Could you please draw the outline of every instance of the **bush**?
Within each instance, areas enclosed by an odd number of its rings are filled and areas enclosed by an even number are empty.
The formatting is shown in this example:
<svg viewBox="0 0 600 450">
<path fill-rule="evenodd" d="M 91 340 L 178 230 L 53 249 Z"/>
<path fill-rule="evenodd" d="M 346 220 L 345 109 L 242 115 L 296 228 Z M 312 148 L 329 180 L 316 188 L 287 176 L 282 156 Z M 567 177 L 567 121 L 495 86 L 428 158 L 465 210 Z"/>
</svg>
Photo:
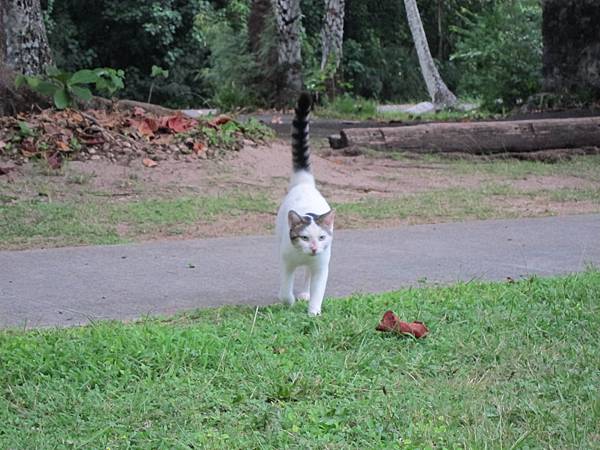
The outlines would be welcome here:
<svg viewBox="0 0 600 450">
<path fill-rule="evenodd" d="M 459 82 L 460 93 L 481 97 L 483 107 L 492 110 L 506 110 L 522 103 L 531 95 L 539 91 L 541 82 L 542 52 L 541 23 L 541 8 L 537 0 L 525 0 L 518 2 L 496 3 L 491 11 L 477 15 L 464 11 L 464 26 L 452 28 L 460 36 L 456 46 L 456 50 L 451 59 L 460 63 L 462 75 Z"/>
<path fill-rule="evenodd" d="M 152 65 L 163 67 L 169 71 L 169 79 L 154 88 L 153 101 L 168 106 L 199 106 L 207 96 L 206 87 L 197 77 L 198 69 L 207 63 L 208 51 L 201 41 L 194 27 L 194 20 L 200 9 L 201 2 L 185 0 L 167 0 L 160 2 L 144 2 L 140 0 L 47 0 L 45 17 L 50 43 L 57 66 L 71 73 L 87 67 L 110 67 L 124 70 L 127 86 L 120 92 L 120 96 L 145 101 L 153 80 L 150 76 Z"/>
</svg>

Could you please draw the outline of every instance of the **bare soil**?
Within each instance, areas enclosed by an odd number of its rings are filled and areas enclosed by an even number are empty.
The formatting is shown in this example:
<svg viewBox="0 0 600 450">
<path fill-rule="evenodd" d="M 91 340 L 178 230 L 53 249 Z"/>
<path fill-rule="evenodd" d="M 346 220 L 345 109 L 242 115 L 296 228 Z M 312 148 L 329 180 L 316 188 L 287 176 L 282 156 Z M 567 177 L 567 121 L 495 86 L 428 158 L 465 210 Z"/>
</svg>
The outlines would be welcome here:
<svg viewBox="0 0 600 450">
<path fill-rule="evenodd" d="M 146 167 L 140 158 L 114 162 L 106 159 L 68 162 L 58 173 L 31 162 L 14 168 L 6 175 L 0 177 L 0 193 L 14 201 L 37 198 L 42 190 L 54 200 L 88 201 L 85 199 L 103 197 L 110 201 L 121 202 L 150 198 L 169 198 L 198 195 L 217 196 L 234 193 L 256 193 L 266 196 L 275 206 L 285 194 L 290 174 L 291 158 L 288 142 L 278 140 L 268 145 L 247 144 L 239 151 L 229 152 L 225 157 L 213 160 L 190 157 L 178 160 L 170 159 L 158 161 L 156 167 Z M 401 199 L 407 196 L 458 189 L 477 190 L 490 183 L 508 186 L 522 194 L 495 195 L 487 199 L 496 210 L 492 217 L 523 217 L 600 212 L 599 201 L 560 199 L 535 195 L 535 192 L 551 192 L 562 189 L 600 189 L 600 181 L 574 175 L 549 174 L 504 175 L 477 169 L 478 164 L 490 164 L 489 160 L 469 161 L 473 170 L 457 170 L 454 160 L 411 158 L 395 158 L 365 154 L 349 156 L 331 151 L 323 143 L 313 151 L 312 164 L 319 187 L 328 200 L 335 204 Z M 176 234 L 154 230 L 140 239 L 204 237 L 263 234 L 272 230 L 276 210 L 271 213 L 250 212 L 243 216 L 219 217 L 213 221 L 199 223 Z M 347 217 L 339 216 L 336 227 L 341 228 L 388 227 L 411 223 L 468 219 L 474 218 L 467 215 L 458 219 L 438 216 L 392 217 L 371 219 L 358 216 Z M 119 234 L 128 235 L 127 225 L 118 225 Z"/>
</svg>

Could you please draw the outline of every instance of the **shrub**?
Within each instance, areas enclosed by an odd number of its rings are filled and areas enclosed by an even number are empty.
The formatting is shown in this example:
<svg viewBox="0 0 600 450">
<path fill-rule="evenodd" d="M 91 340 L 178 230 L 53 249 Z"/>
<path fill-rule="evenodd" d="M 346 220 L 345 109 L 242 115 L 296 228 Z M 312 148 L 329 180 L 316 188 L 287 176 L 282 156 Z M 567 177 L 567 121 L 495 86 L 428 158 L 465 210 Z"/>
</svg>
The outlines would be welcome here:
<svg viewBox="0 0 600 450">
<path fill-rule="evenodd" d="M 541 19 L 541 8 L 537 0 L 526 0 L 518 2 L 498 3 L 488 12 L 477 15 L 464 11 L 464 26 L 452 28 L 460 36 L 456 46 L 456 50 L 451 59 L 460 63 L 462 75 L 459 84 L 459 90 L 464 93 L 481 97 L 482 105 L 491 110 L 509 109 L 523 102 L 540 89 L 542 58 Z"/>
<path fill-rule="evenodd" d="M 48 68 L 46 77 L 40 76 L 32 76 L 20 75 L 15 79 L 16 88 L 26 84 L 30 89 L 52 98 L 56 108 L 61 109 L 74 106 L 77 98 L 88 102 L 92 97 L 92 92 L 89 85 L 94 85 L 96 90 L 112 96 L 117 91 L 124 87 L 123 80 L 124 75 L 123 71 L 110 68 L 100 68 L 92 70 L 84 69 L 72 73 L 54 68 Z"/>
<path fill-rule="evenodd" d="M 111 67 L 124 70 L 128 85 L 119 94 L 124 97 L 145 101 L 153 81 L 149 75 L 153 65 L 162 67 L 169 71 L 169 81 L 154 87 L 152 97 L 155 102 L 169 106 L 198 106 L 207 95 L 206 88 L 197 76 L 198 69 L 207 63 L 208 50 L 200 41 L 193 24 L 202 2 L 186 0 L 167 0 L 159 2 L 144 2 L 140 0 L 48 0 L 45 17 L 51 46 L 57 65 L 67 71 L 73 72 L 88 67 Z"/>
</svg>

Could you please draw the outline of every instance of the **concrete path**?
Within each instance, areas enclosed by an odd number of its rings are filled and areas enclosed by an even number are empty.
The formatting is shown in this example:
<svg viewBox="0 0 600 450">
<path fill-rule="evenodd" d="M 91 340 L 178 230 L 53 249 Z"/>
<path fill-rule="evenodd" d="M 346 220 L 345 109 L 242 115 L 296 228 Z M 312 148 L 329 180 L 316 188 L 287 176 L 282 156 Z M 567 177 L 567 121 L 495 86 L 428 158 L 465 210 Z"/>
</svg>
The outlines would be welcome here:
<svg viewBox="0 0 600 450">
<path fill-rule="evenodd" d="M 230 304 L 264 305 L 275 302 L 278 274 L 274 238 L 266 236 L 184 241 L 172 241 L 143 244 L 5 252 L 0 252 L 0 327 L 68 326 L 100 319 L 131 319 L 146 315 L 165 314 L 201 307 Z M 509 276 L 515 279 L 532 274 L 546 276 L 584 270 L 587 264 L 600 265 L 600 215 L 409 226 L 398 229 L 380 230 L 338 231 L 335 238 L 327 296 L 343 296 L 358 292 L 382 292 L 416 284 L 419 280 L 446 283 L 462 280 L 502 280 Z M 324 304 L 324 315 L 327 311 L 327 300 Z"/>
</svg>

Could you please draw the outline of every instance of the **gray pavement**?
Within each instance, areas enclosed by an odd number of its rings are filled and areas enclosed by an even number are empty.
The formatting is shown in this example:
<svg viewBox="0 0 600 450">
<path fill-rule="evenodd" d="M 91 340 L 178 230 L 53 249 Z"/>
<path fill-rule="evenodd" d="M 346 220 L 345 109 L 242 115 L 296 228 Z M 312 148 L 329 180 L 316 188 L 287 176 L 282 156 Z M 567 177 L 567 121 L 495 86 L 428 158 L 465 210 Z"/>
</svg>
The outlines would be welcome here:
<svg viewBox="0 0 600 450">
<path fill-rule="evenodd" d="M 104 319 L 131 319 L 149 315 L 162 315 L 202 307 L 231 304 L 265 305 L 276 302 L 278 276 L 275 241 L 271 236 L 159 242 L 143 244 L 0 252 L 0 327 L 69 326 Z M 516 279 L 534 274 L 545 276 L 581 271 L 589 264 L 600 266 L 600 215 L 577 216 L 408 226 L 397 229 L 346 231 L 336 231 L 327 296 L 335 297 L 364 292 L 382 292 L 416 284 L 424 279 L 431 283 L 448 283 L 458 281 Z M 322 312 L 327 315 L 327 300 Z"/>
</svg>

